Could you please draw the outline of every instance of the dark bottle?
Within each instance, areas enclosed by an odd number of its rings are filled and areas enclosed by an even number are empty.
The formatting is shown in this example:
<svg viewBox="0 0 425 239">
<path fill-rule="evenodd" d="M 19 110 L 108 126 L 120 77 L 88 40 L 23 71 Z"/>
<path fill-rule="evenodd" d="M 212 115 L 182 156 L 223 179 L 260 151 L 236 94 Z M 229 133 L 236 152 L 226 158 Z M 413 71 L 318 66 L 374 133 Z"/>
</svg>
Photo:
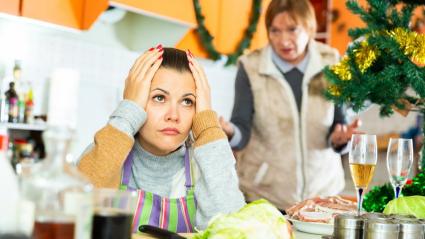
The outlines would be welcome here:
<svg viewBox="0 0 425 239">
<path fill-rule="evenodd" d="M 15 89 L 15 84 L 14 82 L 10 82 L 9 84 L 9 88 L 5 93 L 6 98 L 6 102 L 8 105 L 8 122 L 18 122 L 18 96 Z"/>
</svg>

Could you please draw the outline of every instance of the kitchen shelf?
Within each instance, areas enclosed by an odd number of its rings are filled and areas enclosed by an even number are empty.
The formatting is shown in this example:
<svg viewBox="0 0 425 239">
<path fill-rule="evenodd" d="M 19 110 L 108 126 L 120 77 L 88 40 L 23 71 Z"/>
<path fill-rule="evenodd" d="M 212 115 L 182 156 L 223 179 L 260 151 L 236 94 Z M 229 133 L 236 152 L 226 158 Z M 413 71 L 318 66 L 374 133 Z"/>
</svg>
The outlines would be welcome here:
<svg viewBox="0 0 425 239">
<path fill-rule="evenodd" d="M 43 123 L 41 124 L 34 124 L 16 123 L 6 123 L 6 127 L 11 130 L 18 130 L 35 131 L 44 131 L 47 127 L 47 125 Z"/>
</svg>

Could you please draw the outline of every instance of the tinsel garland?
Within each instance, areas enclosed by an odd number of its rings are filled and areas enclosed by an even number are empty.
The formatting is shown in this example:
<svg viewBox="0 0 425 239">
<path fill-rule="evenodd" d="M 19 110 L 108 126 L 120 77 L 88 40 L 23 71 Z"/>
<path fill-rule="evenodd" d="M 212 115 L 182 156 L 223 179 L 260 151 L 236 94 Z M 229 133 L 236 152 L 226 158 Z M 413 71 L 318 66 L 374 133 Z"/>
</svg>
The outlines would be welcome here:
<svg viewBox="0 0 425 239">
<path fill-rule="evenodd" d="M 256 31 L 259 18 L 261 14 L 261 0 L 253 0 L 250 20 L 249 25 L 245 31 L 244 36 L 237 48 L 235 52 L 227 55 L 227 59 L 226 66 L 236 63 L 238 57 L 244 53 L 245 49 L 249 48 L 253 35 Z M 205 18 L 202 14 L 201 8 L 199 0 L 193 0 L 196 18 L 198 25 L 196 30 L 203 46 L 206 51 L 211 59 L 215 60 L 219 60 L 223 54 L 219 53 L 215 48 L 212 42 L 214 38 L 207 29 L 205 25 Z"/>
<path fill-rule="evenodd" d="M 425 35 L 407 31 L 401 28 L 397 28 L 388 32 L 377 33 L 384 35 L 386 34 L 396 41 L 399 45 L 402 52 L 416 64 L 422 65 L 425 64 L 425 43 Z M 358 44 L 359 46 L 353 48 L 354 58 L 354 62 L 361 73 L 365 73 L 367 69 L 371 67 L 380 53 L 378 47 L 369 45 L 367 38 Z M 347 81 L 352 79 L 352 75 L 350 65 L 350 56 L 345 55 L 340 62 L 334 65 L 330 66 L 330 70 L 343 81 Z M 335 89 L 339 89 L 337 85 L 332 84 L 328 87 L 333 90 L 328 91 L 334 96 Z"/>
<path fill-rule="evenodd" d="M 385 208 L 388 202 L 394 199 L 394 192 L 392 187 L 389 183 L 381 186 L 376 186 L 369 191 L 364 197 L 363 204 L 363 208 L 368 212 L 382 212 Z M 411 184 L 405 186 L 402 191 L 402 196 L 409 196 L 418 195 L 425 196 L 425 173 L 420 173 L 415 177 L 414 177 Z"/>
</svg>

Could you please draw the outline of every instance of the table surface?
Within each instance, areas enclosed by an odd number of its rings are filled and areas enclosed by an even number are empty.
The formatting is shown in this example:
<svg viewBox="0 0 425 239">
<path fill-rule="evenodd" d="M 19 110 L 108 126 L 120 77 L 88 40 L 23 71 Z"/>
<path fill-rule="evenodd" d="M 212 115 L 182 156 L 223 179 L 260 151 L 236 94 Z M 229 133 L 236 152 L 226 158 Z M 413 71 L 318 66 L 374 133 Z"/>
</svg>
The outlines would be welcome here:
<svg viewBox="0 0 425 239">
<path fill-rule="evenodd" d="M 295 238 L 298 239 L 321 239 L 321 235 L 312 234 L 295 231 Z M 157 237 L 153 237 L 147 234 L 141 233 L 137 234 L 134 234 L 132 238 L 133 239 L 154 239 Z M 191 238 L 191 234 L 180 234 L 183 236 L 189 238 Z"/>
</svg>

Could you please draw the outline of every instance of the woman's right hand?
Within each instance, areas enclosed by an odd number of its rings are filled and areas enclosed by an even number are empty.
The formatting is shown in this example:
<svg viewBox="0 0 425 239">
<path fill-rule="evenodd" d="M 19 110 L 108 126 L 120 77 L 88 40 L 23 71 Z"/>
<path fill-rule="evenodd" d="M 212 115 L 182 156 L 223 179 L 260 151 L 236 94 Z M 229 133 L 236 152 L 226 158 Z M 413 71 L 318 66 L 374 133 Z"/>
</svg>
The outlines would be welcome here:
<svg viewBox="0 0 425 239">
<path fill-rule="evenodd" d="M 227 136 L 229 140 L 233 137 L 234 133 L 234 129 L 231 123 L 227 121 L 221 116 L 220 115 L 219 120 L 220 124 L 223 131 L 224 131 Z"/>
<path fill-rule="evenodd" d="M 162 59 L 163 50 L 162 45 L 158 45 L 156 48 L 152 48 L 147 51 L 136 60 L 134 64 L 130 70 L 127 78 L 125 83 L 124 94 L 124 99 L 132 101 L 136 103 L 141 107 L 146 110 L 146 106 L 148 101 L 150 90 L 151 82 L 154 75 L 161 65 Z"/>
</svg>

